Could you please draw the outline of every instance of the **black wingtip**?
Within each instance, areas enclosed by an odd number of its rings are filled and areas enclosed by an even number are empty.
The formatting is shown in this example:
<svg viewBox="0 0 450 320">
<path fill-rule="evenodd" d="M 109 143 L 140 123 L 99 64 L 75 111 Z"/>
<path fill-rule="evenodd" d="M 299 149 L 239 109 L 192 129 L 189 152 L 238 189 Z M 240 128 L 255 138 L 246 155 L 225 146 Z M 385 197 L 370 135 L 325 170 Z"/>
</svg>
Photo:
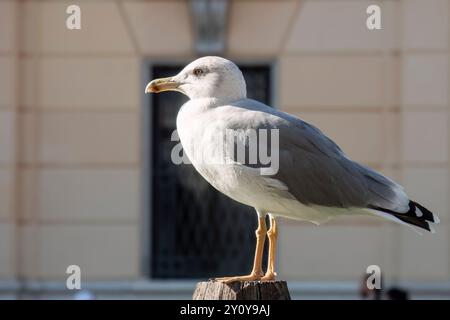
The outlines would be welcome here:
<svg viewBox="0 0 450 320">
<path fill-rule="evenodd" d="M 439 218 L 426 208 L 418 203 L 414 201 L 410 200 L 409 204 L 410 210 L 407 212 L 410 212 L 416 216 L 417 217 L 423 217 L 424 220 L 434 223 L 440 223 Z"/>
<path fill-rule="evenodd" d="M 393 211 L 388 209 L 377 207 L 370 207 L 373 209 L 388 213 L 392 215 L 398 219 L 404 222 L 426 230 L 434 233 L 434 229 L 429 225 L 432 223 L 439 223 L 439 218 L 430 211 L 421 205 L 411 200 L 409 202 L 409 211 L 402 213 Z"/>
</svg>

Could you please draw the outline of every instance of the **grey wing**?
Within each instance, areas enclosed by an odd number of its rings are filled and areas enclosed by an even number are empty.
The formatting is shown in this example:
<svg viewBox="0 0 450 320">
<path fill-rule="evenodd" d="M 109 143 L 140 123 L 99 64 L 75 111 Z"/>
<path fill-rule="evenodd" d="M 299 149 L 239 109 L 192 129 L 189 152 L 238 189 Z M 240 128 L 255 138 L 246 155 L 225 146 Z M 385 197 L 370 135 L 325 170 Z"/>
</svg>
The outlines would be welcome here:
<svg viewBox="0 0 450 320">
<path fill-rule="evenodd" d="M 334 142 L 323 134 L 320 130 L 296 117 L 277 111 L 273 109 L 269 110 L 260 106 L 258 110 L 251 111 L 247 118 L 251 118 L 252 128 L 279 129 L 279 171 L 272 177 L 286 185 L 290 194 L 303 204 L 345 208 L 360 207 L 364 208 L 374 206 L 401 212 L 408 208 L 408 198 L 404 192 L 402 187 L 384 176 L 369 168 L 350 160 Z"/>
<path fill-rule="evenodd" d="M 305 204 L 310 204 L 346 208 L 375 206 L 395 210 L 405 210 L 408 206 L 408 198 L 398 184 L 369 168 L 361 165 L 349 159 L 337 145 L 316 128 L 298 119 L 295 124 L 291 123 L 280 127 L 280 168 L 275 178 L 285 183 L 297 200 Z"/>
</svg>

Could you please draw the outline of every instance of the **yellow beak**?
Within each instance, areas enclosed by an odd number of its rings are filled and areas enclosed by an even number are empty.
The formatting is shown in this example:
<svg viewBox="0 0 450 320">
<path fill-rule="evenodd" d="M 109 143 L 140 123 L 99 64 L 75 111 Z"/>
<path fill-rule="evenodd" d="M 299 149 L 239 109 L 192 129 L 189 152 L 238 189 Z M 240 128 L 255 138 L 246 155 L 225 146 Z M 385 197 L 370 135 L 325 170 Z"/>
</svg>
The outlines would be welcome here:
<svg viewBox="0 0 450 320">
<path fill-rule="evenodd" d="M 162 78 L 153 80 L 149 83 L 147 85 L 145 89 L 145 93 L 159 93 L 165 91 L 179 91 L 178 89 L 179 83 L 171 78 L 173 77 L 170 77 L 166 78 Z"/>
</svg>

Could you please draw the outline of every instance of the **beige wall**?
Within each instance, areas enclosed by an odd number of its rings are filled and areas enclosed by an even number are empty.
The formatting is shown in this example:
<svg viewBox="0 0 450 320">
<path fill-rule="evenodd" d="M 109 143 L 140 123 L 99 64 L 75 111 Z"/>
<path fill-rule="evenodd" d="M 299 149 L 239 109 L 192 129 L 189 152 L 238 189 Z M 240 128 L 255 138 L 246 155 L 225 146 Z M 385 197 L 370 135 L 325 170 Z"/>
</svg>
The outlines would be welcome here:
<svg viewBox="0 0 450 320">
<path fill-rule="evenodd" d="M 15 199 L 16 185 L 15 181 L 16 163 L 16 123 L 17 115 L 16 111 L 17 101 L 17 77 L 16 79 L 18 65 L 17 52 L 17 44 L 15 34 L 15 17 L 16 7 L 13 2 L 2 2 L 0 4 L 0 117 L 0 278 L 8 278 L 14 276 L 14 270 L 16 265 L 15 256 L 15 241 L 16 237 L 15 220 Z"/>
<path fill-rule="evenodd" d="M 86 278 L 93 279 L 136 279 L 141 276 L 142 222 L 141 207 L 141 94 L 144 87 L 141 75 L 144 59 L 190 58 L 194 56 L 189 12 L 185 1 L 82 1 L 82 31 L 68 31 L 65 27 L 65 8 L 74 1 L 24 1 L 0 0 L 0 278 L 6 280 L 17 276 L 38 280 L 64 279 L 67 265 L 79 263 Z M 339 220 L 320 227 L 283 220 L 280 238 L 279 277 L 297 280 L 356 280 L 369 264 L 378 264 L 389 278 L 408 280 L 448 280 L 450 275 L 449 238 L 449 53 L 449 4 L 447 0 L 362 1 L 352 0 L 259 1 L 245 0 L 231 2 L 227 55 L 233 58 L 266 58 L 276 60 L 276 86 L 277 106 L 318 126 L 340 144 L 350 156 L 381 171 L 402 183 L 412 197 L 437 212 L 443 220 L 435 235 L 419 236 L 405 228 L 375 219 L 356 218 Z M 375 2 L 382 6 L 383 31 L 368 31 L 365 27 L 365 7 Z"/>
</svg>

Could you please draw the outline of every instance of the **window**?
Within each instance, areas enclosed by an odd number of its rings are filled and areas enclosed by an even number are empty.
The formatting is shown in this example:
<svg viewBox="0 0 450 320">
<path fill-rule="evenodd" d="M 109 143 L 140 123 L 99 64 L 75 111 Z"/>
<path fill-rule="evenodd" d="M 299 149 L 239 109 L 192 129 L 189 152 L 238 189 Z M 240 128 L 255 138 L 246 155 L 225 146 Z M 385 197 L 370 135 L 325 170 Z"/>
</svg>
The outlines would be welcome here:
<svg viewBox="0 0 450 320">
<path fill-rule="evenodd" d="M 151 104 L 149 133 L 152 139 L 150 154 L 151 163 L 150 190 L 151 194 L 149 206 L 151 217 L 151 257 L 151 278 L 199 278 L 248 273 L 252 265 L 255 242 L 254 231 L 258 225 L 254 209 L 238 203 L 217 191 L 202 178 L 191 165 L 174 165 L 170 158 L 172 148 L 179 142 L 171 141 L 172 132 L 176 129 L 176 116 L 179 108 L 188 99 L 179 93 L 169 92 L 150 96 Z M 240 66 L 247 83 L 248 97 L 253 98 L 266 103 L 270 103 L 270 67 L 265 65 Z M 155 65 L 149 70 L 153 79 L 176 74 L 181 70 L 181 66 Z"/>
</svg>

